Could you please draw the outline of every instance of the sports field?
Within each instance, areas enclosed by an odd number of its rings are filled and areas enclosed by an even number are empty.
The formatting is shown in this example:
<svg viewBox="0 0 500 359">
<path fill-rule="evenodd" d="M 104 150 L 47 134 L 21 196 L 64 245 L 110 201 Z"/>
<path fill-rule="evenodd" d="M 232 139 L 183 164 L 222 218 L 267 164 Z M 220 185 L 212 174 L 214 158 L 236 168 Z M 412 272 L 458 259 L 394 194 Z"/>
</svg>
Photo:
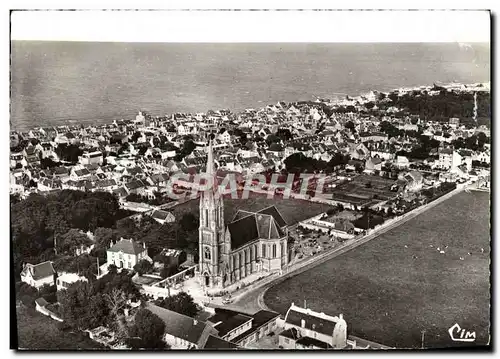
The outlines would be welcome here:
<svg viewBox="0 0 500 359">
<path fill-rule="evenodd" d="M 230 222 L 238 210 L 254 211 L 258 211 L 270 206 L 275 205 L 282 215 L 288 225 L 293 225 L 300 221 L 307 219 L 326 211 L 331 207 L 330 205 L 294 199 L 285 199 L 278 196 L 268 199 L 266 195 L 258 194 L 251 192 L 248 199 L 238 199 L 224 198 L 224 214 L 226 224 Z M 173 212 L 176 217 L 188 212 L 195 213 L 197 216 L 199 212 L 199 200 L 195 199 L 177 206 L 173 208 Z"/>
<path fill-rule="evenodd" d="M 472 192 L 459 194 L 429 210 L 389 232 L 347 253 L 280 283 L 268 290 L 264 299 L 268 306 L 284 315 L 292 302 L 302 306 L 305 300 L 311 309 L 333 315 L 343 313 L 347 321 L 349 334 L 400 348 L 421 347 L 421 331 L 425 329 L 424 346 L 433 348 L 465 344 L 452 341 L 447 330 L 456 323 L 468 331 L 476 331 L 477 340 L 471 345 L 486 344 L 489 340 L 490 292 L 490 260 L 489 193 Z"/>
</svg>

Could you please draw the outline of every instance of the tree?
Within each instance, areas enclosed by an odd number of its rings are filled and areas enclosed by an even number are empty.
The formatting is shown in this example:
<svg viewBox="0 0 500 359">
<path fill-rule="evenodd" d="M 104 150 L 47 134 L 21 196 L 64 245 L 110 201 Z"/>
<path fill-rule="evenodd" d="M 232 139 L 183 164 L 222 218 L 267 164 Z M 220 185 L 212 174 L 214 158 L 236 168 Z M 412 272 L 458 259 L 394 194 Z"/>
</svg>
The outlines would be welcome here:
<svg viewBox="0 0 500 359">
<path fill-rule="evenodd" d="M 270 145 L 274 143 L 278 143 L 282 140 L 277 135 L 271 134 L 269 135 L 268 135 L 265 141 L 268 145 Z"/>
<path fill-rule="evenodd" d="M 57 297 L 56 293 L 58 288 L 54 285 L 53 285 L 46 284 L 39 288 L 38 292 L 39 296 L 43 297 L 47 302 L 52 303 L 56 302 L 57 301 Z"/>
<path fill-rule="evenodd" d="M 113 318 L 117 316 L 127 307 L 127 303 L 128 299 L 125 292 L 117 288 L 113 288 L 109 293 L 102 294 L 105 300 L 110 311 L 110 314 Z"/>
<path fill-rule="evenodd" d="M 189 232 L 197 230 L 199 227 L 199 219 L 192 213 L 185 213 L 179 222 L 180 225 L 183 230 Z"/>
<path fill-rule="evenodd" d="M 353 134 L 354 133 L 356 132 L 354 123 L 351 121 L 347 121 L 345 124 L 345 128 L 350 130 Z"/>
<path fill-rule="evenodd" d="M 144 260 L 141 260 L 133 267 L 134 271 L 135 271 L 141 276 L 146 273 L 150 273 L 153 269 L 153 265 L 147 260 L 143 259 Z"/>
<path fill-rule="evenodd" d="M 74 328 L 82 329 L 82 330 L 90 328 L 95 324 L 95 317 L 91 318 L 92 314 L 89 310 L 92 294 L 92 287 L 90 283 L 82 281 L 78 281 L 71 284 L 68 288 L 57 293 L 58 302 L 60 303 L 61 312 L 63 320 L 65 321 Z M 97 310 L 100 306 L 94 306 L 93 309 Z"/>
<path fill-rule="evenodd" d="M 59 235 L 57 235 L 56 245 L 56 249 L 58 254 L 62 254 L 75 255 L 75 251 L 82 246 L 87 246 L 93 244 L 89 237 L 85 234 L 76 229 L 71 229 L 67 232 Z"/>
<path fill-rule="evenodd" d="M 292 140 L 293 136 L 290 130 L 286 128 L 279 128 L 276 133 L 276 137 L 277 135 L 283 142 L 287 141 Z"/>
<path fill-rule="evenodd" d="M 108 269 L 108 274 L 113 274 L 111 275 L 117 274 L 117 269 L 118 269 L 116 265 L 114 264 L 110 264 L 107 269 Z"/>
<path fill-rule="evenodd" d="M 189 138 L 185 140 L 182 149 L 182 154 L 185 156 L 191 154 L 196 147 L 192 139 Z"/>
<path fill-rule="evenodd" d="M 139 338 L 136 349 L 167 349 L 166 343 L 162 340 L 165 332 L 165 324 L 158 316 L 147 309 L 141 308 L 136 314 L 134 320 L 134 324 L 131 329 L 131 335 Z"/>
<path fill-rule="evenodd" d="M 199 306 L 195 303 L 192 297 L 188 294 L 184 292 L 181 292 L 177 294 L 163 299 L 159 299 L 155 304 L 159 306 L 176 312 L 182 314 L 192 317 L 196 317 L 200 310 Z"/>
</svg>

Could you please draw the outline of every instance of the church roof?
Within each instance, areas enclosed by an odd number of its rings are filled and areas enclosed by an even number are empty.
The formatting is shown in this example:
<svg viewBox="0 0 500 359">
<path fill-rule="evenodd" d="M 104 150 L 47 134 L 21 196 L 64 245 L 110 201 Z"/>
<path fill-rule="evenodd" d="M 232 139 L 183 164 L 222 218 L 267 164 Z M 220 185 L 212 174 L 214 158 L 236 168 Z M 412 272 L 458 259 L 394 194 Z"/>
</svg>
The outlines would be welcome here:
<svg viewBox="0 0 500 359">
<path fill-rule="evenodd" d="M 276 219 L 272 215 L 263 213 L 264 210 L 254 213 L 240 210 L 235 216 L 232 222 L 227 225 L 231 235 L 231 239 L 232 249 L 236 249 L 256 239 L 277 239 L 282 238 L 285 234 Z M 276 213 L 280 214 L 276 209 Z"/>
<path fill-rule="evenodd" d="M 281 214 L 279 212 L 277 208 L 274 205 L 263 209 L 256 213 L 259 213 L 266 214 L 272 216 L 279 226 L 281 228 L 285 227 L 287 225 Z"/>
</svg>

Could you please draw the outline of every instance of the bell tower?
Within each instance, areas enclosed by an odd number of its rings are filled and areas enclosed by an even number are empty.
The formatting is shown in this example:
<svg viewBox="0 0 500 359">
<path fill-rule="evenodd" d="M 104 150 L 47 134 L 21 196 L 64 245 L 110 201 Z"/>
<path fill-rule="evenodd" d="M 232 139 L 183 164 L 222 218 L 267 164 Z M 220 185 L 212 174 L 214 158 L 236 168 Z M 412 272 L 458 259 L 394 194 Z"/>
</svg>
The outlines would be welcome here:
<svg viewBox="0 0 500 359">
<path fill-rule="evenodd" d="M 212 141 L 210 138 L 209 142 L 207 158 L 207 165 L 205 175 L 208 178 L 212 178 L 211 187 L 203 191 L 200 199 L 199 216 L 200 223 L 199 230 L 199 278 L 202 285 L 207 288 L 223 287 L 226 280 L 227 257 L 224 232 L 224 211 L 222 195 L 219 194 L 213 155 Z"/>
</svg>

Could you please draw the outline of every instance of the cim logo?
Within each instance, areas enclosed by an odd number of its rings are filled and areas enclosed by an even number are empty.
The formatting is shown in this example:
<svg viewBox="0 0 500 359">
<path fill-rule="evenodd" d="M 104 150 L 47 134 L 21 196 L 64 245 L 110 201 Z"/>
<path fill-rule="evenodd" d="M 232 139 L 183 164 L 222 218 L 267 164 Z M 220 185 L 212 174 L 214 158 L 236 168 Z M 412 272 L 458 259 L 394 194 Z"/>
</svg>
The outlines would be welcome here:
<svg viewBox="0 0 500 359">
<path fill-rule="evenodd" d="M 451 327 L 448 331 L 452 340 L 454 341 L 461 342 L 474 342 L 476 339 L 476 332 L 474 331 L 471 332 L 461 328 L 459 324 L 457 323 Z"/>
</svg>

